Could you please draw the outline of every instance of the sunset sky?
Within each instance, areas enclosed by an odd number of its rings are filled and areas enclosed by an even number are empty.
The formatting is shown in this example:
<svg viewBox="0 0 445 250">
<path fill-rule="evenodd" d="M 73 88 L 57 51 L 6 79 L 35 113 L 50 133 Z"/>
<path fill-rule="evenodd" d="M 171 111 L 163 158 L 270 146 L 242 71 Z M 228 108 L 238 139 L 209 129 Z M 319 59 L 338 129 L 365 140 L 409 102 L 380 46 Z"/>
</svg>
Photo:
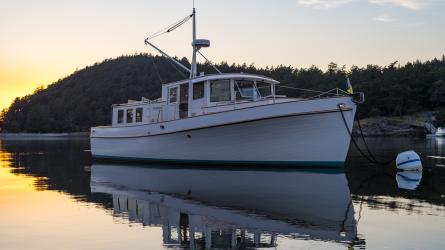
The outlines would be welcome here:
<svg viewBox="0 0 445 250">
<path fill-rule="evenodd" d="M 211 39 L 212 46 L 203 52 L 215 62 L 254 63 L 258 66 L 285 64 L 300 67 L 318 66 L 325 69 L 329 61 L 348 66 L 373 64 L 386 65 L 397 60 L 402 63 L 419 59 L 427 60 L 442 56 L 445 52 L 445 1 L 440 0 L 220 0 L 196 0 L 199 38 Z M 15 97 L 32 93 L 37 86 L 46 85 L 66 76 L 76 70 L 108 58 L 113 58 L 120 55 L 154 51 L 144 46 L 143 40 L 148 35 L 184 17 L 191 12 L 192 0 L 134 0 L 130 1 L 106 0 L 1 0 L 0 5 L 0 109 L 7 107 Z M 154 39 L 155 43 L 172 55 L 191 57 L 191 22 L 173 33 Z"/>
</svg>

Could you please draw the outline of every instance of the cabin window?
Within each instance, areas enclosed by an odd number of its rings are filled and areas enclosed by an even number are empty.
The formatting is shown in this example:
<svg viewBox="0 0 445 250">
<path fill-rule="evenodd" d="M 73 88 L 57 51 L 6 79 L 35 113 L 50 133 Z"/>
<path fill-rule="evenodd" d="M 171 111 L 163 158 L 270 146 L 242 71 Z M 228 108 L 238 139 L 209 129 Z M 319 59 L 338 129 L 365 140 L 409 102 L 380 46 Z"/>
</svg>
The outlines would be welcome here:
<svg viewBox="0 0 445 250">
<path fill-rule="evenodd" d="M 240 100 L 247 99 L 256 98 L 258 95 L 257 89 L 256 89 L 253 81 L 239 80 L 237 80 L 235 86 L 236 96 L 236 100 Z"/>
<path fill-rule="evenodd" d="M 118 110 L 118 116 L 117 123 L 119 124 L 123 123 L 124 119 L 124 110 Z"/>
<path fill-rule="evenodd" d="M 210 101 L 213 102 L 230 101 L 231 99 L 231 93 L 230 80 L 219 80 L 217 81 L 211 81 L 210 88 Z"/>
<path fill-rule="evenodd" d="M 173 87 L 169 89 L 169 103 L 176 103 L 177 101 L 178 92 L 178 88 L 177 87 Z"/>
<path fill-rule="evenodd" d="M 133 109 L 127 109 L 126 112 L 127 110 L 126 123 L 132 123 L 133 121 Z"/>
<path fill-rule="evenodd" d="M 199 82 L 201 83 L 195 83 L 193 86 L 193 99 L 195 100 L 200 99 L 204 97 L 204 82 Z"/>
<path fill-rule="evenodd" d="M 136 108 L 136 115 L 135 120 L 136 118 L 136 123 L 141 122 L 142 122 L 143 108 Z"/>
<path fill-rule="evenodd" d="M 272 91 L 271 89 L 272 85 L 269 83 L 256 81 L 258 82 L 256 82 L 258 90 L 261 96 L 264 97 L 270 96 L 272 95 Z"/>
</svg>

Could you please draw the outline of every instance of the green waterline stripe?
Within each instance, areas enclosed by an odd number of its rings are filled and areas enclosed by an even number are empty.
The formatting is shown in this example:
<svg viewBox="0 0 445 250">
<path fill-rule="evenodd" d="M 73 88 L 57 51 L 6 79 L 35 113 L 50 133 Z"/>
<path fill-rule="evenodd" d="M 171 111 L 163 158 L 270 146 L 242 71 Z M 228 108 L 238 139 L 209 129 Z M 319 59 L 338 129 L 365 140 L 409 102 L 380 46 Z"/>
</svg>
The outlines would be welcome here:
<svg viewBox="0 0 445 250">
<path fill-rule="evenodd" d="M 262 169 L 266 167 L 274 167 L 270 170 L 275 170 L 279 167 L 296 167 L 301 168 L 310 167 L 308 168 L 316 167 L 321 170 L 324 168 L 344 168 L 344 161 L 235 161 L 213 160 L 192 160 L 170 159 L 141 158 L 131 157 L 123 157 L 109 156 L 93 155 L 93 159 L 97 160 L 132 163 L 160 163 L 164 164 L 191 165 L 195 164 L 201 167 L 208 165 L 207 168 L 211 168 L 213 166 L 241 166 L 262 167 Z M 225 169 L 231 169 L 230 168 L 223 168 Z M 236 167 L 232 168 L 236 170 Z"/>
</svg>

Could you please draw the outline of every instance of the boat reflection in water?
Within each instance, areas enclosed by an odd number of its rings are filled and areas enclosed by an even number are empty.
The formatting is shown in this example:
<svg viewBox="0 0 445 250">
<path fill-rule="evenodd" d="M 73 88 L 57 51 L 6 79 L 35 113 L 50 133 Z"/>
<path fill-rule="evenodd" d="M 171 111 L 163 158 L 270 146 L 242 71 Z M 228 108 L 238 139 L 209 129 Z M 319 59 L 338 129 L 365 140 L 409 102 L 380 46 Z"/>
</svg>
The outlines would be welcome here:
<svg viewBox="0 0 445 250">
<path fill-rule="evenodd" d="M 396 179 L 398 187 L 402 189 L 411 190 L 416 190 L 417 188 L 420 184 L 422 177 L 422 172 L 420 171 L 405 171 L 403 172 L 398 172 L 396 175 Z"/>
<path fill-rule="evenodd" d="M 443 151 L 443 150 L 445 146 L 445 138 L 443 137 L 435 137 L 434 139 L 436 143 L 438 151 Z"/>
<path fill-rule="evenodd" d="M 341 170 L 271 170 L 263 169 L 253 170 L 229 169 L 181 168 L 151 167 L 117 165 L 93 164 L 91 171 L 91 192 L 112 194 L 115 215 L 128 214 L 130 221 L 143 223 L 148 226 L 162 226 L 164 245 L 178 245 L 193 248 L 212 247 L 221 248 L 274 247 L 278 246 L 277 239 L 282 237 L 343 243 L 348 244 L 356 238 L 356 225 L 350 193 L 345 175 Z"/>
</svg>

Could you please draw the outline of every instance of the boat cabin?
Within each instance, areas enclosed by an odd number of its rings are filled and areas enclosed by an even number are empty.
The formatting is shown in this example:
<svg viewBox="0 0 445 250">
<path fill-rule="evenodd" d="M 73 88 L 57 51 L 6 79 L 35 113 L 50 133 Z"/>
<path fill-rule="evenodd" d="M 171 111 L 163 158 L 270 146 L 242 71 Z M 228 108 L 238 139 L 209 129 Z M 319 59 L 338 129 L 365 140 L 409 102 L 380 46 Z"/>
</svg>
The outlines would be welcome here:
<svg viewBox="0 0 445 250">
<path fill-rule="evenodd" d="M 141 101 L 130 101 L 125 104 L 113 105 L 113 111 L 112 126 L 128 126 L 155 123 L 193 117 L 211 113 L 220 112 L 258 105 L 275 99 L 275 85 L 280 83 L 270 78 L 249 74 L 238 73 L 236 74 L 223 74 L 203 76 L 171 83 L 164 84 L 162 87 L 162 97 L 157 100 L 149 100 L 143 97 Z"/>
</svg>

